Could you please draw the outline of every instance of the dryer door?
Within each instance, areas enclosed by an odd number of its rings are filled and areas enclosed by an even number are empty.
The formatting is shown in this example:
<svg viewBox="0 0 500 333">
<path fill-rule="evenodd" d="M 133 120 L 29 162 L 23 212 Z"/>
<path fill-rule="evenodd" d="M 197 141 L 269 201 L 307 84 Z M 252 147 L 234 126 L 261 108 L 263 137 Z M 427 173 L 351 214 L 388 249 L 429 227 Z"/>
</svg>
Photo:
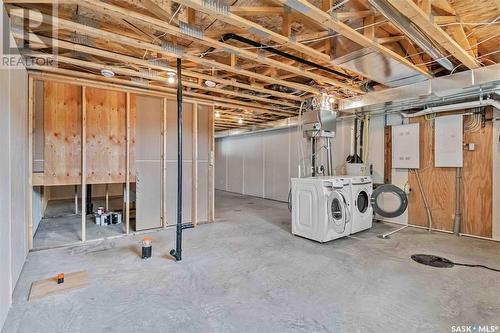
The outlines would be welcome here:
<svg viewBox="0 0 500 333">
<path fill-rule="evenodd" d="M 389 218 L 397 217 L 403 214 L 406 210 L 408 205 L 408 201 L 406 193 L 400 188 L 394 185 L 390 184 L 385 184 L 377 187 L 373 192 L 371 198 L 371 202 L 374 212 L 381 216 Z"/>
<path fill-rule="evenodd" d="M 344 233 L 348 219 L 348 213 L 347 202 L 343 194 L 342 194 L 337 191 L 333 191 L 329 196 L 327 205 L 328 215 L 328 219 L 329 227 L 333 227 L 336 232 L 340 234 Z"/>
</svg>

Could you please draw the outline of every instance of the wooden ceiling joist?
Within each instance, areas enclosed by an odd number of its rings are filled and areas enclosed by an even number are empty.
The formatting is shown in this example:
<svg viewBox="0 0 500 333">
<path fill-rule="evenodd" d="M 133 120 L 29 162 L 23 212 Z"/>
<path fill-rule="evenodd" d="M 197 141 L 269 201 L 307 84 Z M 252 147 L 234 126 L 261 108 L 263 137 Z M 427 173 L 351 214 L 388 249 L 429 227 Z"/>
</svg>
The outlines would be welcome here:
<svg viewBox="0 0 500 333">
<path fill-rule="evenodd" d="M 34 72 L 41 78 L 45 77 L 56 81 L 74 84 L 78 84 L 101 87 L 105 88 L 109 87 L 114 89 L 135 91 L 132 87 L 136 87 L 136 91 L 140 93 L 147 94 L 151 92 L 168 97 L 176 98 L 176 89 L 163 86 L 151 85 L 145 85 L 141 83 L 116 77 L 108 78 L 95 74 L 73 70 L 42 65 L 34 65 L 29 67 L 30 71 L 37 70 L 41 72 Z M 296 115 L 296 112 L 270 110 L 261 108 L 252 103 L 248 105 L 241 105 L 234 103 L 238 101 L 219 97 L 186 91 L 183 93 L 187 101 L 195 101 L 201 104 L 211 105 L 223 107 L 229 107 L 241 110 L 248 110 L 256 113 L 271 114 L 288 117 Z M 100 84 L 95 83 L 100 81 Z"/>
<path fill-rule="evenodd" d="M 315 93 L 319 93 L 318 89 L 302 84 L 277 79 L 246 70 L 237 68 L 212 60 L 195 56 L 185 53 L 179 55 L 166 51 L 159 45 L 149 43 L 115 33 L 91 27 L 64 19 L 54 17 L 44 14 L 36 13 L 32 18 L 42 18 L 44 23 L 51 24 L 59 28 L 82 33 L 97 38 L 102 38 L 106 40 L 111 40 L 118 43 L 141 49 L 150 51 L 173 58 L 180 56 L 184 59 L 209 68 L 215 68 L 254 78 L 261 81 L 285 86 L 305 92 Z M 23 9 L 14 9 L 9 12 L 11 16 L 16 16 L 24 18 Z"/>
<path fill-rule="evenodd" d="M 352 41 L 364 47 L 368 47 L 378 51 L 419 72 L 428 77 L 432 76 L 411 62 L 395 52 L 383 46 L 376 41 L 365 36 L 344 23 L 336 19 L 324 11 L 305 0 L 293 0 L 293 9 L 298 10 L 304 14 L 308 18 L 322 26 L 333 30 Z M 273 0 L 284 5 L 290 4 L 288 0 Z"/>
<path fill-rule="evenodd" d="M 222 14 L 213 9 L 203 5 L 203 0 L 175 0 L 175 2 L 188 6 L 218 19 L 229 24 L 233 25 L 238 28 L 245 29 L 252 33 L 261 37 L 261 38 L 271 40 L 279 45 L 283 46 L 301 53 L 303 57 L 332 65 L 334 65 L 329 55 L 318 51 L 310 47 L 300 43 L 287 36 L 275 32 L 256 23 L 234 14 L 230 13 L 227 15 Z M 339 81 L 334 82 L 324 81 L 353 91 L 359 93 L 363 93 L 359 88 L 352 85 L 346 84 Z M 300 75 L 302 73 L 295 73 Z"/>
<path fill-rule="evenodd" d="M 153 25 L 158 29 L 173 35 L 181 36 L 192 41 L 201 43 L 209 47 L 213 47 L 224 50 L 225 52 L 234 53 L 239 57 L 265 64 L 279 69 L 302 75 L 304 74 L 302 70 L 296 66 L 283 64 L 282 62 L 261 56 L 258 52 L 253 52 L 225 43 L 219 41 L 206 36 L 201 36 L 201 38 L 194 37 L 183 32 L 181 28 L 172 25 L 160 20 L 155 19 L 146 15 L 143 15 L 124 8 L 105 3 L 99 0 L 82 0 L 79 4 L 89 6 L 90 9 L 103 11 L 110 15 L 118 15 L 132 19 L 137 20 L 146 25 Z M 316 74 L 312 75 L 310 73 L 309 78 L 315 80 L 320 83 L 326 83 L 353 91 L 357 93 L 363 93 L 359 88 L 345 83 L 339 80 Z M 183 4 L 184 0 L 176 1 Z"/>
<path fill-rule="evenodd" d="M 28 38 L 31 40 L 38 39 L 46 45 L 53 45 L 57 44 L 60 49 L 65 49 L 77 52 L 85 53 L 93 56 L 97 56 L 124 63 L 141 66 L 153 70 L 163 72 L 168 72 L 165 67 L 157 65 L 148 61 L 96 48 L 73 43 L 58 39 L 54 39 L 34 34 L 21 34 L 15 36 L 18 38 Z M 199 78 L 205 80 L 209 80 L 214 82 L 263 94 L 267 96 L 273 96 L 288 100 L 292 100 L 300 102 L 302 100 L 300 97 L 290 94 L 281 93 L 270 89 L 262 88 L 242 83 L 232 80 L 222 79 L 216 76 L 208 75 L 201 73 L 183 69 L 183 75 L 195 78 Z"/>
<path fill-rule="evenodd" d="M 441 28 L 436 24 L 431 21 L 429 16 L 411 0 L 386 0 L 415 24 L 430 37 L 436 41 L 439 45 L 445 49 L 455 58 L 470 69 L 478 68 L 480 63 L 466 50 L 461 46 Z M 432 2 L 435 6 L 438 3 L 434 1 Z M 443 4 L 448 2 L 444 1 L 439 3 Z"/>
</svg>

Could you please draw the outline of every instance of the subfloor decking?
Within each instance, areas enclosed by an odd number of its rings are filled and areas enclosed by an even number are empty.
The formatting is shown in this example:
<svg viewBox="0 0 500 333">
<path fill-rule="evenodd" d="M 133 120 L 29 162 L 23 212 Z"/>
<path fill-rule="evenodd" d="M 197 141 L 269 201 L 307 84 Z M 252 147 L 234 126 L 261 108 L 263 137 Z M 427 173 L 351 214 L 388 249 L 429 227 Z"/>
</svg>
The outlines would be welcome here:
<svg viewBox="0 0 500 333">
<path fill-rule="evenodd" d="M 75 214 L 74 200 L 53 200 L 48 203 L 45 213 L 46 217 L 41 220 L 35 235 L 33 244 L 35 249 L 53 247 L 77 242 L 81 240 L 81 209 L 79 214 Z M 96 225 L 93 217 L 89 214 L 86 221 L 86 232 L 88 240 L 98 239 L 120 235 L 125 233 L 125 223 L 115 225 L 103 226 Z M 111 210 L 122 210 L 122 198 L 110 198 L 109 204 Z M 94 199 L 93 201 L 95 210 L 99 206 L 104 206 L 104 200 Z M 82 200 L 79 200 L 79 206 Z"/>
<path fill-rule="evenodd" d="M 410 261 L 410 254 L 425 253 L 441 255 L 455 261 L 500 266 L 500 243 L 407 228 L 386 241 L 375 236 L 397 228 L 390 224 L 376 223 L 372 230 L 325 244 L 319 244 L 290 234 L 290 218 L 286 204 L 217 191 L 217 222 L 185 231 L 183 262 L 173 262 L 168 254 L 174 243 L 175 229 L 153 232 L 153 258 L 146 261 L 140 260 L 140 236 L 30 253 L 14 295 L 13 303 L 3 332 L 451 332 L 451 325 L 500 325 L 500 273 L 480 269 L 460 267 L 442 269 L 426 267 Z M 27 303 L 30 284 L 59 272 L 89 271 L 90 284 L 88 288 Z"/>
</svg>

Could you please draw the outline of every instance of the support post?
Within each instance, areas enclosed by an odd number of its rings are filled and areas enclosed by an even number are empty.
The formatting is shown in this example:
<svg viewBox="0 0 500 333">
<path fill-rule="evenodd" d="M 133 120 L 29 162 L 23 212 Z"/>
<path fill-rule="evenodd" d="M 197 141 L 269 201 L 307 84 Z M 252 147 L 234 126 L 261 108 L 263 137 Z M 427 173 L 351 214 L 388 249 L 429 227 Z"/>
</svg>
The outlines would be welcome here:
<svg viewBox="0 0 500 333">
<path fill-rule="evenodd" d="M 125 201 L 125 212 L 126 232 L 127 236 L 130 232 L 130 94 L 128 91 L 126 94 L 126 166 Z"/>
<path fill-rule="evenodd" d="M 162 142 L 161 165 L 161 178 L 162 176 L 161 183 L 161 224 L 164 229 L 167 225 L 166 216 L 166 207 L 165 200 L 166 196 L 165 194 L 166 190 L 167 176 L 166 169 L 167 141 L 167 114 L 168 102 L 167 98 L 163 98 L 163 111 L 162 138 Z"/>
<path fill-rule="evenodd" d="M 192 222 L 195 227 L 198 221 L 197 214 L 198 213 L 197 208 L 198 204 L 197 200 L 198 188 L 198 104 L 194 102 L 192 112 L 192 118 L 193 122 L 192 127 Z"/>
<path fill-rule="evenodd" d="M 86 87 L 82 85 L 82 132 L 81 139 L 82 137 L 81 146 L 81 186 L 82 190 L 81 199 L 82 200 L 81 207 L 81 211 L 82 216 L 81 223 L 81 238 L 82 242 L 86 242 L 86 222 L 87 208 L 86 204 L 87 190 L 87 173 L 86 158 L 87 160 L 86 151 Z"/>
</svg>

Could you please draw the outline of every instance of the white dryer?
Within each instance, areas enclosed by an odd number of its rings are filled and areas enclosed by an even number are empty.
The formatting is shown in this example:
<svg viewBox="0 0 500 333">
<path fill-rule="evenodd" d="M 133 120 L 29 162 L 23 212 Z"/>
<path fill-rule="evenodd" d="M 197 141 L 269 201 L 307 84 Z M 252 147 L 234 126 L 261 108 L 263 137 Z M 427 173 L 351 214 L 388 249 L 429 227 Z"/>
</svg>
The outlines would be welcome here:
<svg viewBox="0 0 500 333">
<path fill-rule="evenodd" d="M 292 233 L 296 235 L 320 242 L 325 242 L 349 235 L 351 231 L 351 214 L 350 199 L 352 196 L 350 183 L 348 179 L 337 177 L 312 177 L 308 178 L 292 178 Z"/>
<path fill-rule="evenodd" d="M 352 192 L 353 196 L 352 198 L 354 205 L 352 215 L 352 226 L 351 233 L 356 233 L 360 231 L 368 229 L 372 227 L 373 215 L 373 209 L 371 203 L 373 188 L 372 178 L 369 176 L 351 176 Z"/>
</svg>

